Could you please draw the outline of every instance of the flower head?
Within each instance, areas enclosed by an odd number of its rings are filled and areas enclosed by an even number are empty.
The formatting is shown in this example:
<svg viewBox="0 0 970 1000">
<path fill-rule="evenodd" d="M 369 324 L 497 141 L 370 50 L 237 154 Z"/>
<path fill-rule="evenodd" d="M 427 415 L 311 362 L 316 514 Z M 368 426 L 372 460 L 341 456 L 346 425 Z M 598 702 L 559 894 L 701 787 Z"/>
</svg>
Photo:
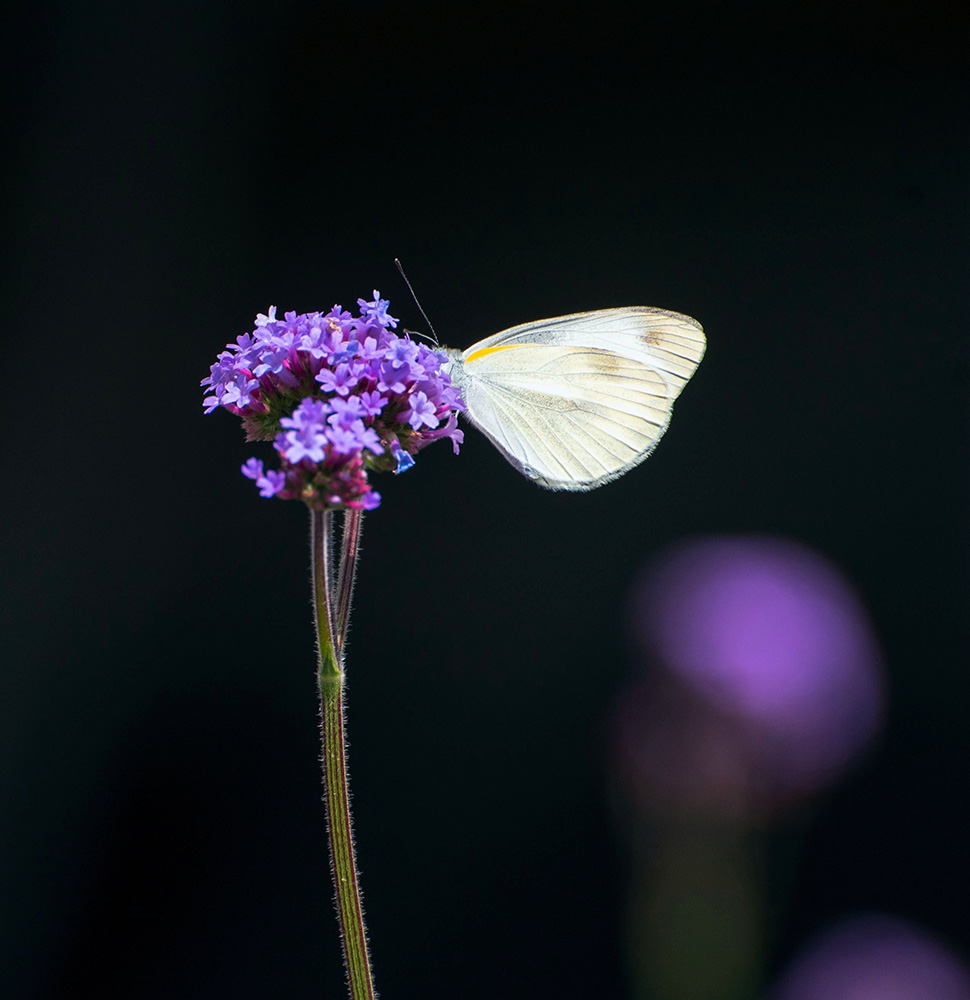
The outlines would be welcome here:
<svg viewBox="0 0 970 1000">
<path fill-rule="evenodd" d="M 280 469 L 264 471 L 263 461 L 253 458 L 242 467 L 243 474 L 254 481 L 262 496 L 302 500 L 314 509 L 349 508 L 374 509 L 381 501 L 366 479 L 370 470 L 404 471 L 414 464 L 414 454 L 438 437 L 450 437 L 456 454 L 462 438 L 455 415 L 465 409 L 460 393 L 442 367 L 447 358 L 424 345 L 392 332 L 399 322 L 387 312 L 389 304 L 375 289 L 372 301 L 358 299 L 359 317 L 337 305 L 327 313 L 298 314 L 289 311 L 279 320 L 275 306 L 256 317 L 253 331 L 228 344 L 201 384 L 210 390 L 203 403 L 207 414 L 221 407 L 241 417 L 249 441 L 272 441 L 280 460 Z"/>
</svg>

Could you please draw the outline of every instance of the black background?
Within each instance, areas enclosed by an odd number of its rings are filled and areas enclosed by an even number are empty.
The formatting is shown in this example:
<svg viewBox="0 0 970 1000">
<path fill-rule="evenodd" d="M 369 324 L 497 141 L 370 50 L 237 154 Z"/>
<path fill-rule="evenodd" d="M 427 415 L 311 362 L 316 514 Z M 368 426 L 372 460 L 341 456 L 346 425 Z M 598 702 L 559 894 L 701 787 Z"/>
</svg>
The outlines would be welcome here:
<svg viewBox="0 0 970 1000">
<path fill-rule="evenodd" d="M 612 4 L 51 4 L 34 7 L 6 56 L 11 100 L 2 404 L 7 437 L 2 533 L 3 997 L 341 997 L 343 990 L 319 795 L 305 511 L 259 497 L 237 468 L 254 451 L 225 412 L 203 418 L 198 384 L 218 350 L 267 309 L 324 310 L 379 289 L 411 329 L 424 325 L 391 263 L 400 255 L 443 342 L 462 347 L 513 323 L 585 309 L 640 303 L 688 312 L 704 322 L 710 347 L 655 457 L 617 483 L 585 495 L 548 494 L 522 479 L 472 430 L 458 459 L 445 444 L 425 451 L 409 475 L 379 483 L 385 504 L 367 519 L 349 655 L 351 762 L 359 852 L 379 988 L 386 997 L 621 997 L 629 990 L 621 944 L 628 854 L 611 803 L 611 707 L 637 667 L 622 625 L 625 594 L 637 569 L 668 542 L 698 534 L 766 532 L 798 539 L 832 558 L 865 599 L 882 642 L 892 687 L 882 742 L 854 774 L 769 833 L 792 882 L 773 914 L 764 972 L 769 982 L 809 933 L 847 912 L 875 908 L 914 921 L 966 955 L 967 723 L 967 24 L 962 3 L 724 5 L 703 0 L 669 7 Z"/>
</svg>

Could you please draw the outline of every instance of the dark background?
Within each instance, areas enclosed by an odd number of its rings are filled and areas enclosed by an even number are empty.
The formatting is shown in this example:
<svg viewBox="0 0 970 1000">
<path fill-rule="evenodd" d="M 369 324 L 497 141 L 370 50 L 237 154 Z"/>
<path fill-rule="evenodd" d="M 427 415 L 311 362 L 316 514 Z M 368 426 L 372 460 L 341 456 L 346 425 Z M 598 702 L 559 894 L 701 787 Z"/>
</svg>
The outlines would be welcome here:
<svg viewBox="0 0 970 1000">
<path fill-rule="evenodd" d="M 226 413 L 203 418 L 198 383 L 219 349 L 269 306 L 312 311 L 381 291 L 410 328 L 424 326 L 391 262 L 400 255 L 443 342 L 461 347 L 513 323 L 585 309 L 640 303 L 685 311 L 705 323 L 710 348 L 656 456 L 619 482 L 585 495 L 547 494 L 524 480 L 473 430 L 459 459 L 444 444 L 426 451 L 408 476 L 379 483 L 385 504 L 367 519 L 349 655 L 351 762 L 359 851 L 379 988 L 386 997 L 621 997 L 629 993 L 622 943 L 628 851 L 611 802 L 610 717 L 636 665 L 623 630 L 625 594 L 637 569 L 668 542 L 700 533 L 770 532 L 806 542 L 835 562 L 864 597 L 883 645 L 892 693 L 882 742 L 848 778 L 770 832 L 772 849 L 789 861 L 765 956 L 766 983 L 814 929 L 860 907 L 897 914 L 967 955 L 968 720 L 967 645 L 967 69 L 965 4 L 735 5 L 701 1 L 670 6 L 600 4 L 48 4 L 35 7 L 5 56 L 11 96 L 2 396 L 7 440 L 2 531 L 3 933 L 3 997 L 341 997 L 343 990 L 319 795 L 305 511 L 260 498 L 237 468 L 254 451 Z"/>
</svg>

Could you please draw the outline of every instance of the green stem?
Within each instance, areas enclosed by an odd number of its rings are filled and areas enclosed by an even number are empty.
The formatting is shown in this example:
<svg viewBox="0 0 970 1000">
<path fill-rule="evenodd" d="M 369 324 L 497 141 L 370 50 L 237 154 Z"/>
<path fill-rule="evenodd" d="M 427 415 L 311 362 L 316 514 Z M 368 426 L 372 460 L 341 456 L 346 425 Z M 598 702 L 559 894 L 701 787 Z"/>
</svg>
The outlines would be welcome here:
<svg viewBox="0 0 970 1000">
<path fill-rule="evenodd" d="M 311 511 L 311 538 L 313 590 L 318 657 L 318 685 L 320 698 L 322 759 L 330 856 L 345 967 L 347 971 L 351 1000 L 376 1000 L 358 880 L 351 817 L 346 749 L 342 644 L 349 610 L 349 588 L 352 584 L 354 567 L 346 564 L 348 558 L 356 559 L 360 522 L 359 516 L 345 518 L 342 557 L 338 577 L 347 586 L 346 603 L 335 601 L 334 573 L 331 564 L 332 532 L 332 513 Z"/>
<path fill-rule="evenodd" d="M 342 657 L 349 617 L 350 606 L 359 552 L 359 542 L 362 525 L 362 510 L 346 510 L 343 519 L 339 572 L 337 577 L 335 627 L 337 653 Z"/>
</svg>

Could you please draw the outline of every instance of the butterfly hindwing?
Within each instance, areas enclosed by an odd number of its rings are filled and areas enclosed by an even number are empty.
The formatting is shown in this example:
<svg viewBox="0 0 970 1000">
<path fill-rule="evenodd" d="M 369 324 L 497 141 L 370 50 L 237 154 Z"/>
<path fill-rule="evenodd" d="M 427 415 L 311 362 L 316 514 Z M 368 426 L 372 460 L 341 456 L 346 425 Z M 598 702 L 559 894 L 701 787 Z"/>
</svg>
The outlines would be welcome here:
<svg viewBox="0 0 970 1000">
<path fill-rule="evenodd" d="M 466 361 L 461 384 L 470 419 L 485 433 L 513 465 L 540 484 L 553 489 L 586 490 L 617 477 L 646 458 L 667 426 L 670 411 L 669 388 L 662 375 L 640 361 L 596 348 L 579 348 L 554 344 L 511 344 L 484 351 Z"/>
</svg>

